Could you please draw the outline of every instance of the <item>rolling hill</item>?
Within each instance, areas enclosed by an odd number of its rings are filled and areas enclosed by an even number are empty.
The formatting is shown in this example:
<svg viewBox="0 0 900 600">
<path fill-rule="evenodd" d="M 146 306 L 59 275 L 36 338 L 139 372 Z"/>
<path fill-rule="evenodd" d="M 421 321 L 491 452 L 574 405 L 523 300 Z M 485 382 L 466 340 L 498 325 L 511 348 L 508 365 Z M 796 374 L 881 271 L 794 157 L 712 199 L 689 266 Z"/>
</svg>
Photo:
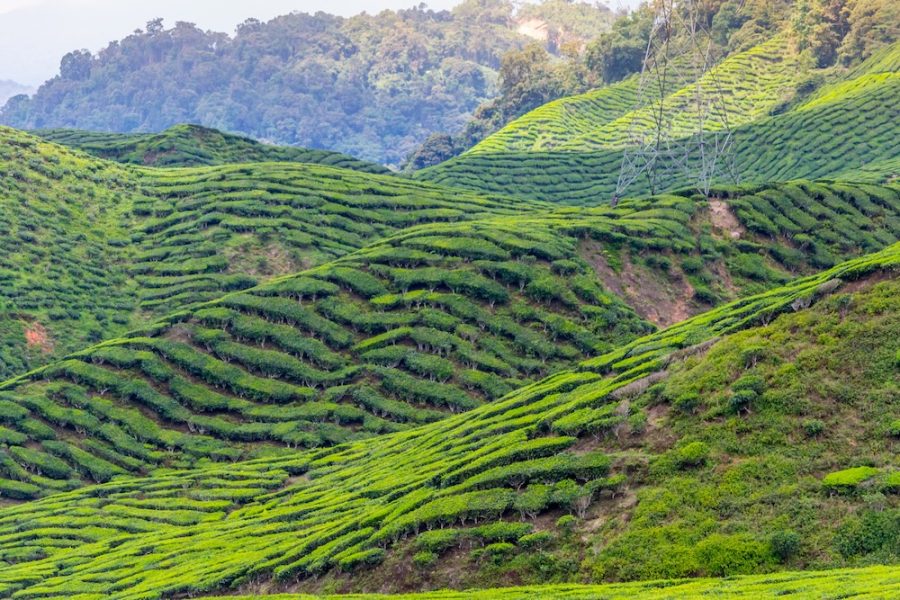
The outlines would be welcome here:
<svg viewBox="0 0 900 600">
<path fill-rule="evenodd" d="M 358 170 L 364 172 L 385 174 L 390 171 L 381 165 L 356 159 L 336 152 L 292 147 L 267 145 L 254 140 L 195 125 L 181 125 L 171 127 L 159 133 L 149 134 L 125 134 L 61 129 L 39 130 L 32 133 L 48 141 L 79 149 L 98 157 L 123 163 L 159 167 L 211 166 L 233 163 L 264 162 L 293 162 L 315 164 Z"/>
<path fill-rule="evenodd" d="M 14 97 L 0 112 L 0 120 L 26 126 L 100 127 L 132 133 L 0 128 L 0 599 L 43 600 L 594 598 L 868 598 L 887 600 L 900 594 L 900 74 L 897 10 L 888 0 L 815 0 L 796 4 L 729 0 L 639 8 L 592 42 L 586 40 L 614 20 L 608 8 L 563 0 L 531 5 L 499 0 L 467 0 L 449 12 L 415 8 L 345 19 L 321 13 L 242 22 L 233 37 L 159 19 L 97 54 L 74 51 L 33 98 Z M 652 133 L 654 118 L 665 118 L 679 141 L 713 142 L 727 125 L 734 134 L 730 175 L 701 188 L 684 176 L 640 178 L 611 203 L 621 163 L 636 133 Z M 687 62 L 651 96 L 662 116 L 652 114 L 636 73 L 653 27 L 671 48 L 688 42 L 662 15 L 705 29 L 718 64 L 703 75 Z M 436 166 L 403 174 L 338 152 L 282 147 L 180 121 L 212 123 L 264 139 L 337 148 L 395 165 L 429 131 L 456 129 L 479 100 L 496 95 L 501 50 L 521 48 L 529 36 L 538 44 L 503 56 L 499 99 L 481 106 L 462 134 L 431 136 L 411 164 Z M 728 113 L 714 109 L 698 128 L 694 101 L 708 102 L 719 89 Z M 540 102 L 603 80 L 616 83 L 552 102 L 508 122 Z"/>
<path fill-rule="evenodd" d="M 131 237 L 149 250 L 132 254 L 127 267 L 143 311 L 182 309 L 121 338 L 115 338 L 2 387 L 9 412 L 1 471 L 5 493 L 28 498 L 126 474 L 147 475 L 161 467 L 180 467 L 339 443 L 408 428 L 489 403 L 522 386 L 720 303 L 782 284 L 797 274 L 816 272 L 849 257 L 880 249 L 900 239 L 900 193 L 896 187 L 829 185 L 806 182 L 720 191 L 718 199 L 672 196 L 624 201 L 616 208 L 560 209 L 538 206 L 531 213 L 507 214 L 503 203 L 458 194 L 454 204 L 425 205 L 427 186 L 396 179 L 305 165 L 278 163 L 157 172 L 141 181 L 158 198 L 152 206 L 135 205 L 135 214 L 154 215 Z M 228 290 L 249 288 L 256 263 L 242 257 L 263 254 L 248 242 L 249 234 L 256 244 L 297 241 L 343 257 L 204 304 Z M 313 193 L 322 194 L 334 227 L 311 207 Z M 356 251 L 340 240 L 363 244 L 365 231 L 373 242 Z M 250 204 L 244 189 L 263 190 Z M 264 245 L 267 261 L 280 257 Z"/>
<path fill-rule="evenodd" d="M 742 182 L 773 182 L 799 178 L 889 181 L 898 173 L 898 109 L 894 101 L 899 91 L 900 45 L 893 44 L 850 71 L 809 72 L 780 57 L 785 53 L 778 38 L 750 51 L 727 58 L 718 68 L 720 85 L 729 104 L 729 118 L 733 118 L 733 170 Z M 416 178 L 453 186 L 568 204 L 595 204 L 609 201 L 615 189 L 622 157 L 623 136 L 632 121 L 646 122 L 646 115 L 630 110 L 638 81 L 633 78 L 600 90 L 550 103 L 519 119 L 457 158 L 415 173 Z M 663 104 L 675 113 L 674 123 L 689 122 L 678 104 L 693 91 L 691 84 L 669 94 Z M 691 185 L 686 179 L 675 177 L 665 185 L 668 190 Z M 631 194 L 647 193 L 646 182 L 639 180 L 627 192 Z M 712 131 L 717 123 L 712 120 L 706 124 Z"/>
<path fill-rule="evenodd" d="M 295 272 L 359 248 L 398 229 L 418 223 L 449 221 L 508 214 L 514 210 L 506 200 L 488 200 L 481 195 L 406 181 L 398 178 L 326 166 L 285 162 L 189 169 L 143 169 L 101 160 L 5 127 L 0 130 L 0 166 L 5 174 L 0 189 L 4 259 L 0 273 L 4 284 L 0 289 L 0 376 L 9 376 L 45 363 L 51 358 L 119 334 L 179 306 L 220 296 L 225 291 L 247 288 L 276 275 Z M 239 146 L 220 155 L 238 156 L 245 140 L 228 136 L 223 143 Z"/>
<path fill-rule="evenodd" d="M 796 568 L 841 566 L 896 561 L 897 465 L 891 447 L 896 431 L 897 355 L 900 244 L 718 308 L 616 348 L 481 407 L 406 431 L 339 446 L 187 471 L 158 472 L 151 478 L 125 478 L 0 509 L 0 592 L 14 598 L 180 597 L 229 590 L 257 593 L 287 589 L 404 589 L 508 583 L 730 575 Z M 840 585 L 843 576 L 864 590 L 865 582 L 892 581 L 894 571 L 875 570 L 811 577 L 807 585 Z M 764 583 L 780 590 L 786 576 L 769 577 Z"/>
</svg>

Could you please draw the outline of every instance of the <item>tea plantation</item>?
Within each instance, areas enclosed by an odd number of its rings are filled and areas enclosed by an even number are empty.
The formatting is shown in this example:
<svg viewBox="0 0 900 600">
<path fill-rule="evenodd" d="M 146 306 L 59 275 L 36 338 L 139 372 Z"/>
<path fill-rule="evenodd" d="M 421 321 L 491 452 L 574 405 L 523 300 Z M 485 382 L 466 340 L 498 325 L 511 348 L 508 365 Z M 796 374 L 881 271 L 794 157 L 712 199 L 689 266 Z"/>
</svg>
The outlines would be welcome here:
<svg viewBox="0 0 900 600">
<path fill-rule="evenodd" d="M 729 58 L 720 65 L 723 89 L 729 89 L 729 110 L 735 111 L 732 169 L 741 182 L 773 182 L 801 178 L 817 179 L 834 178 L 878 182 L 893 179 L 898 171 L 898 148 L 900 113 L 895 100 L 899 92 L 900 45 L 894 44 L 849 72 L 825 73 L 799 81 L 783 63 L 765 53 L 776 53 L 777 44 L 772 42 L 749 52 Z M 622 112 L 637 83 L 631 79 L 585 96 L 557 101 L 522 117 L 466 153 L 442 164 L 416 172 L 415 177 L 443 184 L 567 204 L 597 204 L 609 201 L 615 190 L 622 156 L 617 147 L 633 119 L 643 123 L 642 115 Z M 687 180 L 676 176 L 664 185 L 668 190 L 691 185 Z M 646 181 L 637 180 L 627 193 L 639 194 L 649 192 Z M 690 85 L 672 94 L 672 103 L 694 91 Z M 685 114 L 676 109 L 671 117 L 675 125 Z M 729 81 L 735 86 L 751 86 L 742 90 L 726 88 Z M 756 73 L 763 74 L 756 89 Z"/>
<path fill-rule="evenodd" d="M 494 401 L 520 387 L 620 345 L 661 325 L 678 321 L 718 303 L 783 283 L 794 273 L 814 272 L 846 257 L 881 248 L 900 238 L 900 195 L 893 187 L 806 184 L 722 190 L 715 210 L 706 200 L 680 196 L 625 201 L 615 208 L 544 210 L 533 214 L 414 226 L 324 265 L 173 314 L 151 326 L 75 355 L 3 388 L 8 449 L 0 449 L 0 472 L 12 497 L 28 498 L 110 479 L 122 473 L 145 475 L 161 467 L 187 468 L 211 460 L 234 460 L 301 447 L 319 447 L 413 427 Z M 371 196 L 338 195 L 361 175 L 317 167 L 265 165 L 217 168 L 190 172 L 163 172 L 147 187 L 163 198 L 144 211 L 163 216 L 145 220 L 142 242 L 155 249 L 132 257 L 132 270 L 143 295 L 141 309 L 190 304 L 255 281 L 223 272 L 247 250 L 229 254 L 229 235 L 246 244 L 246 233 L 278 224 L 279 240 L 309 222 L 325 221 L 311 208 L 294 212 L 289 204 L 312 190 L 332 199 L 328 211 L 358 218 L 339 218 L 333 230 L 322 224 L 317 243 L 339 255 L 352 249 L 328 238 L 349 239 L 364 205 L 371 224 L 381 214 L 396 223 L 417 221 L 420 202 L 403 212 L 401 198 L 384 195 L 418 185 L 406 182 Z M 231 191 L 257 187 L 261 174 L 267 187 L 292 193 L 263 192 L 256 203 L 222 201 Z M 505 211 L 502 205 L 459 196 L 469 218 L 484 210 Z M 244 208 L 266 215 L 270 196 L 285 221 L 239 216 Z M 459 210 L 438 205 L 421 211 L 433 220 L 459 217 Z M 373 225 L 367 232 L 374 236 L 390 229 Z M 295 175 L 312 169 L 314 177 L 298 180 Z M 183 241 L 198 254 L 178 252 Z M 722 214 L 732 219 L 723 231 Z"/>
<path fill-rule="evenodd" d="M 721 88 L 734 134 L 734 181 L 722 177 L 702 196 L 685 177 L 673 176 L 655 189 L 641 179 L 611 206 L 623 152 L 635 130 L 650 131 L 650 109 L 636 108 L 638 77 L 538 107 L 454 159 L 407 176 L 334 152 L 276 146 L 189 124 L 150 134 L 0 130 L 0 599 L 352 598 L 892 598 L 900 595 L 900 189 L 900 45 L 886 46 L 853 68 L 814 69 L 791 35 L 760 32 L 701 78 L 686 67 L 656 95 L 676 137 L 712 135 L 724 127 L 724 114 L 714 111 L 698 132 L 691 101 Z"/>
<path fill-rule="evenodd" d="M 465 155 L 507 152 L 577 152 L 621 148 L 629 143 L 628 134 L 648 135 L 653 125 L 653 110 L 659 110 L 659 102 L 636 110 L 638 75 L 625 81 L 580 95 L 557 100 L 528 113 L 470 149 Z M 673 137 L 688 137 L 696 132 L 695 94 L 699 90 L 705 103 L 712 102 L 712 94 L 720 91 L 728 102 L 722 107 L 716 107 L 704 126 L 709 132 L 721 128 L 724 115 L 716 113 L 716 109 L 726 108 L 728 122 L 731 128 L 751 122 L 765 115 L 797 85 L 804 73 L 798 60 L 785 36 L 779 36 L 746 52 L 731 55 L 698 80 L 690 77 L 691 68 L 687 65 L 679 72 L 670 74 L 662 109 L 672 117 Z M 659 97 L 659 89 L 652 87 L 643 92 L 654 99 Z M 634 121 L 643 126 L 636 129 L 631 126 Z M 687 81 L 677 81 L 676 76 L 687 77 Z M 654 80 L 653 86 L 661 85 Z M 752 72 L 753 78 L 746 77 Z"/>
<path fill-rule="evenodd" d="M 0 269 L 0 376 L 8 377 L 105 338 L 113 337 L 177 306 L 217 297 L 226 291 L 247 288 L 276 275 L 296 272 L 356 249 L 394 231 L 417 223 L 454 221 L 513 213 L 510 202 L 385 176 L 309 164 L 274 163 L 189 169 L 136 169 L 88 157 L 15 130 L 0 128 L 0 197 L 3 259 Z"/>
<path fill-rule="evenodd" d="M 898 497 L 889 408 L 896 408 L 898 307 L 900 243 L 885 250 L 724 306 L 626 344 L 468 412 L 408 430 L 343 445 L 187 471 L 159 471 L 151 478 L 123 478 L 0 509 L 0 594 L 14 598 L 148 598 L 191 596 L 231 588 L 252 592 L 285 589 L 401 589 L 413 579 L 420 588 L 516 580 L 529 583 L 763 573 L 788 567 L 830 567 L 896 560 Z M 858 586 L 896 582 L 892 570 L 807 575 L 807 586 Z M 106 349 L 147 343 L 149 352 L 136 360 L 173 382 L 181 375 L 160 367 L 158 350 L 187 343 L 166 337 L 109 344 Z M 59 399 L 70 393 L 69 415 L 88 413 L 104 399 L 79 393 L 79 385 L 49 381 Z M 838 492 L 826 484 L 827 474 L 866 465 L 866 477 Z M 62 468 L 50 456 L 88 457 L 61 439 L 44 454 L 44 463 Z M 745 582 L 791 590 L 785 579 L 805 576 L 781 575 Z M 631 539 L 681 545 L 678 551 L 659 553 Z M 147 399 L 157 387 L 123 383 Z M 743 582 L 694 582 L 723 590 Z M 105 454 L 111 461 L 131 454 L 117 450 Z M 31 457 L 28 446 L 14 454 Z"/>
<path fill-rule="evenodd" d="M 177 125 L 159 133 L 149 134 L 124 134 L 62 129 L 40 130 L 31 132 L 45 140 L 81 150 L 98 157 L 122 163 L 158 167 L 210 166 L 232 163 L 263 162 L 292 162 L 318 164 L 375 173 L 386 174 L 390 171 L 381 165 L 361 160 L 335 152 L 292 147 L 267 145 L 251 139 L 196 125 Z"/>
</svg>

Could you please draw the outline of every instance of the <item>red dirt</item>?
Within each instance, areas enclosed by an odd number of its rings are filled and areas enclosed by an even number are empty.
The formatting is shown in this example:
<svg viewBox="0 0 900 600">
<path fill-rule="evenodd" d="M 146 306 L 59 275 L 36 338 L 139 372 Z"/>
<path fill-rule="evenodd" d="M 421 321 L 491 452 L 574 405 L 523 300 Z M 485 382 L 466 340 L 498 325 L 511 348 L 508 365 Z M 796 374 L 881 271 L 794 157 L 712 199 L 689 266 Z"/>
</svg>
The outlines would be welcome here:
<svg viewBox="0 0 900 600">
<path fill-rule="evenodd" d="M 37 349 L 46 354 L 53 352 L 54 345 L 49 333 L 45 327 L 38 322 L 32 322 L 26 326 L 24 334 L 26 344 L 29 349 Z"/>
</svg>

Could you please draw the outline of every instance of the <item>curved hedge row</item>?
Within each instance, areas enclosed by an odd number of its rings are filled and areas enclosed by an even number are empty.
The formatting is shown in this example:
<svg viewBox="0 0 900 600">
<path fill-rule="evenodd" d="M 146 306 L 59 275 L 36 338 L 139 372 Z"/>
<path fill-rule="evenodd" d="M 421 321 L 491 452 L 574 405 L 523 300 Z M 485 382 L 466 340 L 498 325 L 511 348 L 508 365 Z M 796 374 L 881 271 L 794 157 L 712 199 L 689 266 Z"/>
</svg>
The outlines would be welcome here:
<svg viewBox="0 0 900 600">
<path fill-rule="evenodd" d="M 85 594 L 111 597 L 195 595 L 275 577 L 289 582 L 335 569 L 355 570 L 375 564 L 392 551 L 401 551 L 410 536 L 413 549 L 441 552 L 466 536 L 495 542 L 483 551 L 501 554 L 516 551 L 508 539 L 527 530 L 511 523 L 554 509 L 578 514 L 604 494 L 627 485 L 633 477 L 628 457 L 585 452 L 578 447 L 590 441 L 547 437 L 554 423 L 580 409 L 616 405 L 648 388 L 637 383 L 727 334 L 769 323 L 780 313 L 802 311 L 786 323 L 787 331 L 804 322 L 815 332 L 815 316 L 801 312 L 840 288 L 829 282 L 892 278 L 900 267 L 900 244 L 757 296 L 743 299 L 641 339 L 520 390 L 495 403 L 410 430 L 350 444 L 186 472 L 163 472 L 151 478 L 119 479 L 0 510 L 0 556 L 10 564 L 0 572 L 0 593 L 17 598 L 51 598 Z M 701 549 L 712 552 L 720 541 L 713 534 Z M 655 464 L 664 469 L 671 452 L 662 452 Z M 696 462 L 665 468 L 704 469 Z M 641 500 L 649 511 L 658 505 L 651 498 Z M 533 450 L 510 455 L 510 450 L 528 446 Z M 453 528 L 440 535 L 433 529 L 442 525 Z M 838 311 L 841 298 L 835 298 L 830 307 Z M 782 331 L 761 326 L 760 332 Z"/>
</svg>

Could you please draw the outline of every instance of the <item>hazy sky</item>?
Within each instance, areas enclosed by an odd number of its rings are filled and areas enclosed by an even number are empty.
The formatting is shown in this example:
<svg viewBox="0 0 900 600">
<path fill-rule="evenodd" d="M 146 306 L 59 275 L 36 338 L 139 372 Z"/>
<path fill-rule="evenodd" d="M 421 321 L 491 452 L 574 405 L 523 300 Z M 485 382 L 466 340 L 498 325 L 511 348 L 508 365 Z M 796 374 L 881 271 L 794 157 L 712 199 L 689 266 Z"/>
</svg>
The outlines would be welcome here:
<svg viewBox="0 0 900 600">
<path fill-rule="evenodd" d="M 237 24 L 250 17 L 266 20 L 292 11 L 315 12 L 319 10 L 347 16 L 364 12 L 374 13 L 387 8 L 406 8 L 419 4 L 418 0 L 0 0 L 0 80 L 11 79 L 34 87 L 58 73 L 60 57 L 72 49 L 84 48 L 97 51 L 113 40 L 121 39 L 153 18 L 164 17 L 167 27 L 179 20 L 193 22 L 202 28 L 233 33 Z M 460 0 L 428 0 L 425 4 L 434 9 L 450 8 Z"/>
</svg>

